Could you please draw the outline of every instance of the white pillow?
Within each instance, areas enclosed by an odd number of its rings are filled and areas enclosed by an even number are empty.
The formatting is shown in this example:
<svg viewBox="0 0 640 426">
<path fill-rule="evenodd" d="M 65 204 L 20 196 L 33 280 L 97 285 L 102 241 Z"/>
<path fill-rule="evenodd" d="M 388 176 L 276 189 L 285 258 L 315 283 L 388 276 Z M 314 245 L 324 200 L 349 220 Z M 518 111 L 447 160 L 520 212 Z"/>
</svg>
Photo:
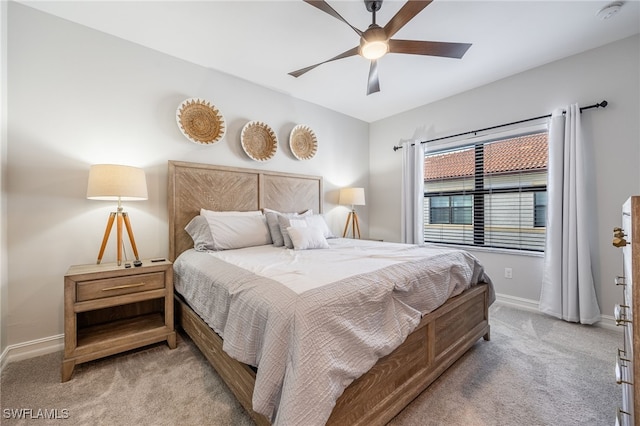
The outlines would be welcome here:
<svg viewBox="0 0 640 426">
<path fill-rule="evenodd" d="M 296 226 L 287 227 L 287 230 L 291 239 L 295 250 L 320 249 L 328 249 L 330 247 L 320 228 L 304 226 L 300 227 Z"/>
<path fill-rule="evenodd" d="M 324 238 L 335 238 L 335 237 L 329 228 L 323 215 L 319 214 L 307 216 L 306 215 L 305 220 L 309 227 L 314 227 L 318 228 L 322 231 Z"/>
<path fill-rule="evenodd" d="M 242 215 L 238 216 L 212 215 L 205 215 L 210 229 L 213 240 L 214 250 L 221 250 L 234 249 L 271 244 L 272 242 L 266 219 L 263 215 Z"/>
<path fill-rule="evenodd" d="M 264 211 L 267 221 L 271 235 L 272 240 L 274 246 L 279 247 L 284 246 L 285 243 L 279 220 L 280 217 L 292 218 L 294 217 L 311 215 L 313 213 L 312 210 L 308 210 L 302 213 L 283 213 L 273 210 L 265 208 Z M 286 233 L 287 222 L 284 228 Z"/>
<path fill-rule="evenodd" d="M 281 234 L 283 239 L 283 243 L 285 247 L 290 249 L 294 248 L 292 241 L 289 235 L 288 228 L 293 227 L 306 227 L 307 225 L 306 221 L 302 218 L 296 217 L 291 218 L 281 215 L 278 218 L 279 225 Z"/>
<path fill-rule="evenodd" d="M 289 221 L 289 226 L 292 227 L 307 227 L 308 225 L 306 218 L 299 218 L 295 217 L 297 218 L 290 218 Z"/>
</svg>

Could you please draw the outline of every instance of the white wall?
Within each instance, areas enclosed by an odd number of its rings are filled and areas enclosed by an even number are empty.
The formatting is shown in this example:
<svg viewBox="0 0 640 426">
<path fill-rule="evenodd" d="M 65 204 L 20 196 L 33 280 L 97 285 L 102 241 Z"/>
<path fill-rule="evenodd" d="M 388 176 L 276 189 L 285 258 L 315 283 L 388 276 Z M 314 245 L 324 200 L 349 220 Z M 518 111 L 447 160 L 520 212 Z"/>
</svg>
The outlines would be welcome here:
<svg viewBox="0 0 640 426">
<path fill-rule="evenodd" d="M 392 241 L 400 240 L 400 220 L 401 150 L 393 154 L 392 147 L 408 140 L 426 140 L 551 113 L 553 109 L 577 102 L 583 107 L 606 99 L 610 105 L 604 109 L 585 111 L 582 116 L 583 126 L 591 136 L 587 142 L 592 153 L 593 204 L 595 216 L 594 245 L 594 272 L 598 297 L 603 314 L 612 315 L 614 303 L 621 302 L 621 290 L 613 285 L 613 277 L 621 273 L 621 253 L 611 246 L 612 228 L 620 225 L 621 205 L 628 196 L 640 193 L 640 68 L 640 36 L 630 38 L 567 58 L 493 83 L 371 124 L 370 131 L 370 236 Z M 508 296 L 538 301 L 542 276 L 543 258 L 476 251 L 495 283 L 497 292 Z M 504 267 L 513 267 L 513 279 L 504 279 Z"/>
<path fill-rule="evenodd" d="M 639 69 L 639 37 L 633 37 L 380 121 L 371 125 L 241 80 L 176 59 L 14 3 L 0 2 L 9 27 L 7 48 L 8 80 L 2 88 L 3 102 L 7 102 L 7 132 L 0 173 L 2 219 L 5 232 L 0 234 L 0 354 L 9 347 L 53 337 L 59 343 L 63 327 L 62 291 L 64 274 L 70 264 L 94 263 L 109 212 L 115 207 L 107 202 L 88 201 L 84 197 L 90 163 L 115 162 L 143 167 L 148 175 L 149 201 L 126 204 L 142 257 L 166 256 L 168 247 L 166 162 L 170 159 L 321 175 L 325 177 L 325 209 L 334 232 L 340 233 L 348 210 L 336 206 L 338 188 L 351 184 L 367 188 L 367 208 L 359 209 L 363 234 L 389 241 L 400 240 L 400 152 L 393 153 L 392 146 L 412 138 L 427 139 L 548 113 L 555 108 L 575 101 L 583 105 L 606 99 L 611 103 L 606 109 L 584 112 L 584 124 L 592 130 L 594 147 L 594 199 L 597 224 L 596 282 L 603 312 L 610 314 L 619 292 L 611 285 L 620 265 L 619 252 L 610 247 L 611 228 L 619 224 L 620 205 L 631 193 L 640 193 Z M 530 300 L 538 300 L 543 258 L 478 252 L 502 294 Z M 227 137 L 213 146 L 194 145 L 182 136 L 175 122 L 175 108 L 187 97 L 209 98 L 224 114 L 228 124 Z M 265 121 L 275 129 L 282 145 L 274 159 L 266 164 L 254 163 L 240 150 L 239 131 L 248 120 Z M 289 131 L 298 122 L 311 126 L 318 135 L 320 148 L 315 159 L 305 162 L 296 161 L 286 145 Z M 103 261 L 114 261 L 116 251 L 111 240 Z M 513 267 L 513 280 L 502 279 L 504 267 Z"/>
<path fill-rule="evenodd" d="M 85 200 L 88 171 L 91 164 L 112 162 L 143 167 L 146 171 L 149 193 L 149 201 L 126 203 L 141 258 L 158 257 L 168 255 L 167 160 L 183 160 L 324 176 L 325 210 L 334 233 L 341 233 L 348 209 L 337 205 L 338 189 L 349 184 L 368 188 L 368 124 L 227 75 L 197 66 L 12 2 L 8 4 L 9 22 L 8 71 L 8 156 L 6 190 L 8 233 L 8 310 L 2 319 L 7 335 L 3 347 L 60 335 L 63 331 L 63 277 L 70 264 L 95 263 L 109 212 L 115 208 L 114 203 Z M 228 128 L 225 138 L 213 146 L 198 145 L 187 140 L 179 131 L 175 117 L 176 108 L 187 97 L 201 97 L 212 101 L 225 116 Z M 278 153 L 269 163 L 258 163 L 249 159 L 241 149 L 239 135 L 242 126 L 250 120 L 266 121 L 276 132 L 280 141 Z M 288 148 L 289 131 L 298 123 L 308 124 L 318 136 L 319 148 L 316 157 L 307 161 L 297 161 Z M 111 237 L 103 262 L 115 261 L 115 236 Z M 369 218 L 363 208 L 361 218 L 365 234 Z"/>
</svg>

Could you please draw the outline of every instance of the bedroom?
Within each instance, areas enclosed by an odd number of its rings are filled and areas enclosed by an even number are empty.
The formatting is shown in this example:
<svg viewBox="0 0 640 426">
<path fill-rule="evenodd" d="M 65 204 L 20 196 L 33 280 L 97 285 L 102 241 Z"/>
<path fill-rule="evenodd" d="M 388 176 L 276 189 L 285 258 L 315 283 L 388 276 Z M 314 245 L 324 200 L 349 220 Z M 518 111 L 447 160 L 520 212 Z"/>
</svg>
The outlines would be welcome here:
<svg viewBox="0 0 640 426">
<path fill-rule="evenodd" d="M 337 204 L 338 189 L 349 184 L 367 189 L 367 206 L 359 211 L 364 236 L 398 242 L 400 230 L 399 211 L 400 153 L 393 153 L 392 146 L 405 139 L 435 137 L 548 113 L 555 108 L 575 101 L 585 105 L 608 99 L 607 109 L 588 112 L 595 139 L 607 142 L 595 146 L 594 195 L 597 202 L 599 262 L 595 265 L 596 291 L 605 317 L 612 323 L 613 307 L 620 294 L 610 278 L 619 273 L 619 253 L 609 246 L 611 228 L 619 224 L 620 206 L 629 195 L 640 193 L 639 70 L 640 37 L 636 35 L 389 117 L 369 123 L 143 47 L 52 16 L 19 4 L 2 2 L 3 16 L 10 22 L 2 50 L 8 55 L 7 76 L 2 89 L 7 128 L 3 130 L 2 165 L 2 208 L 3 214 L 0 349 L 3 364 L 10 356 L 24 357 L 61 349 L 63 337 L 62 277 L 69 265 L 94 262 L 110 204 L 85 200 L 88 165 L 98 162 L 124 162 L 145 168 L 150 200 L 127 204 L 139 249 L 144 257 L 164 257 L 168 253 L 167 179 L 167 160 L 195 161 L 241 167 L 255 167 L 232 137 L 215 147 L 193 145 L 181 135 L 174 120 L 176 106 L 190 95 L 210 98 L 225 111 L 230 136 L 237 134 L 246 121 L 256 119 L 271 123 L 284 141 L 288 129 L 302 121 L 315 128 L 321 141 L 317 159 L 309 163 L 297 161 L 283 150 L 265 168 L 296 173 L 322 174 L 325 179 L 325 210 L 334 233 L 341 231 L 348 209 Z M 498 297 L 525 307 L 535 307 L 540 293 L 542 257 L 484 253 L 477 254 L 495 280 Z M 512 267 L 514 280 L 503 279 L 503 268 Z M 114 260 L 114 246 L 108 245 L 106 260 Z"/>
</svg>

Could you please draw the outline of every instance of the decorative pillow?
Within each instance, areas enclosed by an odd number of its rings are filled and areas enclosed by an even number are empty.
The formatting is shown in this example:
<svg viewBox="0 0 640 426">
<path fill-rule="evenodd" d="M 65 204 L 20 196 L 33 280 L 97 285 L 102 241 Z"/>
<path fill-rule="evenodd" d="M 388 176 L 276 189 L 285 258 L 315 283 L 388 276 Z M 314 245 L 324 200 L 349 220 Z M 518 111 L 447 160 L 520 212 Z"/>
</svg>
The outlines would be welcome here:
<svg viewBox="0 0 640 426">
<path fill-rule="evenodd" d="M 202 251 L 215 250 L 213 239 L 207 219 L 203 216 L 197 215 L 186 225 L 185 230 L 190 236 L 194 243 L 194 247 L 196 251 Z"/>
<path fill-rule="evenodd" d="M 301 227 L 292 226 L 287 229 L 295 250 L 320 249 L 328 249 L 330 247 L 320 228 L 307 226 Z"/>
<path fill-rule="evenodd" d="M 265 217 L 262 215 L 246 215 L 232 216 L 219 215 L 205 216 L 207 220 L 213 240 L 214 250 L 224 250 L 271 244 L 272 241 Z"/>
<path fill-rule="evenodd" d="M 319 214 L 314 215 L 310 215 L 305 217 L 308 227 L 314 227 L 318 228 L 322 231 L 324 238 L 335 238 L 335 237 L 329 228 L 323 215 Z"/>
<path fill-rule="evenodd" d="M 284 246 L 287 248 L 292 249 L 293 245 L 292 241 L 289 235 L 288 228 L 291 227 L 306 227 L 307 224 L 303 217 L 297 216 L 291 218 L 281 215 L 278 218 L 280 230 L 283 238 Z"/>
<path fill-rule="evenodd" d="M 308 210 L 300 214 L 296 213 L 283 213 L 273 210 L 265 208 L 264 213 L 267 219 L 267 221 L 273 243 L 273 245 L 279 247 L 284 246 L 284 240 L 279 221 L 279 217 L 282 216 L 290 218 L 301 216 L 311 215 L 313 210 Z"/>
<path fill-rule="evenodd" d="M 274 246 L 283 246 L 284 244 L 278 221 L 278 216 L 282 214 L 282 213 L 272 210 L 264 208 L 263 210 L 267 221 L 268 226 Z"/>
</svg>

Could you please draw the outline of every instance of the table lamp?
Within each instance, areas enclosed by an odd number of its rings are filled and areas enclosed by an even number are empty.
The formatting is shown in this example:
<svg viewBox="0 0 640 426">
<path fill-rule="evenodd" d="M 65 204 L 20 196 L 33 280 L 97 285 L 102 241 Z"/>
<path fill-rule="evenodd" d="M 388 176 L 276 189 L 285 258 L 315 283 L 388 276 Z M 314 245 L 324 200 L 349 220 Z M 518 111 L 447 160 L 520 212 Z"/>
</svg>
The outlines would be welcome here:
<svg viewBox="0 0 640 426">
<path fill-rule="evenodd" d="M 99 200 L 118 200 L 117 211 L 110 213 L 97 261 L 97 265 L 101 263 L 105 248 L 110 235 L 114 220 L 117 220 L 117 264 L 121 266 L 123 245 L 122 236 L 122 224 L 125 224 L 135 258 L 139 261 L 139 257 L 128 214 L 123 211 L 122 201 L 146 200 L 148 197 L 145 173 L 142 169 L 130 166 L 107 164 L 96 164 L 90 168 L 86 199 Z"/>
<path fill-rule="evenodd" d="M 365 199 L 364 188 L 355 188 L 344 188 L 340 190 L 339 199 L 339 203 L 345 205 L 351 205 L 351 211 L 350 211 L 346 221 L 343 233 L 344 238 L 347 234 L 348 229 L 351 225 L 352 233 L 352 238 L 355 238 L 356 231 L 359 239 L 361 237 L 358 217 L 354 207 L 356 205 L 365 205 Z"/>
</svg>

